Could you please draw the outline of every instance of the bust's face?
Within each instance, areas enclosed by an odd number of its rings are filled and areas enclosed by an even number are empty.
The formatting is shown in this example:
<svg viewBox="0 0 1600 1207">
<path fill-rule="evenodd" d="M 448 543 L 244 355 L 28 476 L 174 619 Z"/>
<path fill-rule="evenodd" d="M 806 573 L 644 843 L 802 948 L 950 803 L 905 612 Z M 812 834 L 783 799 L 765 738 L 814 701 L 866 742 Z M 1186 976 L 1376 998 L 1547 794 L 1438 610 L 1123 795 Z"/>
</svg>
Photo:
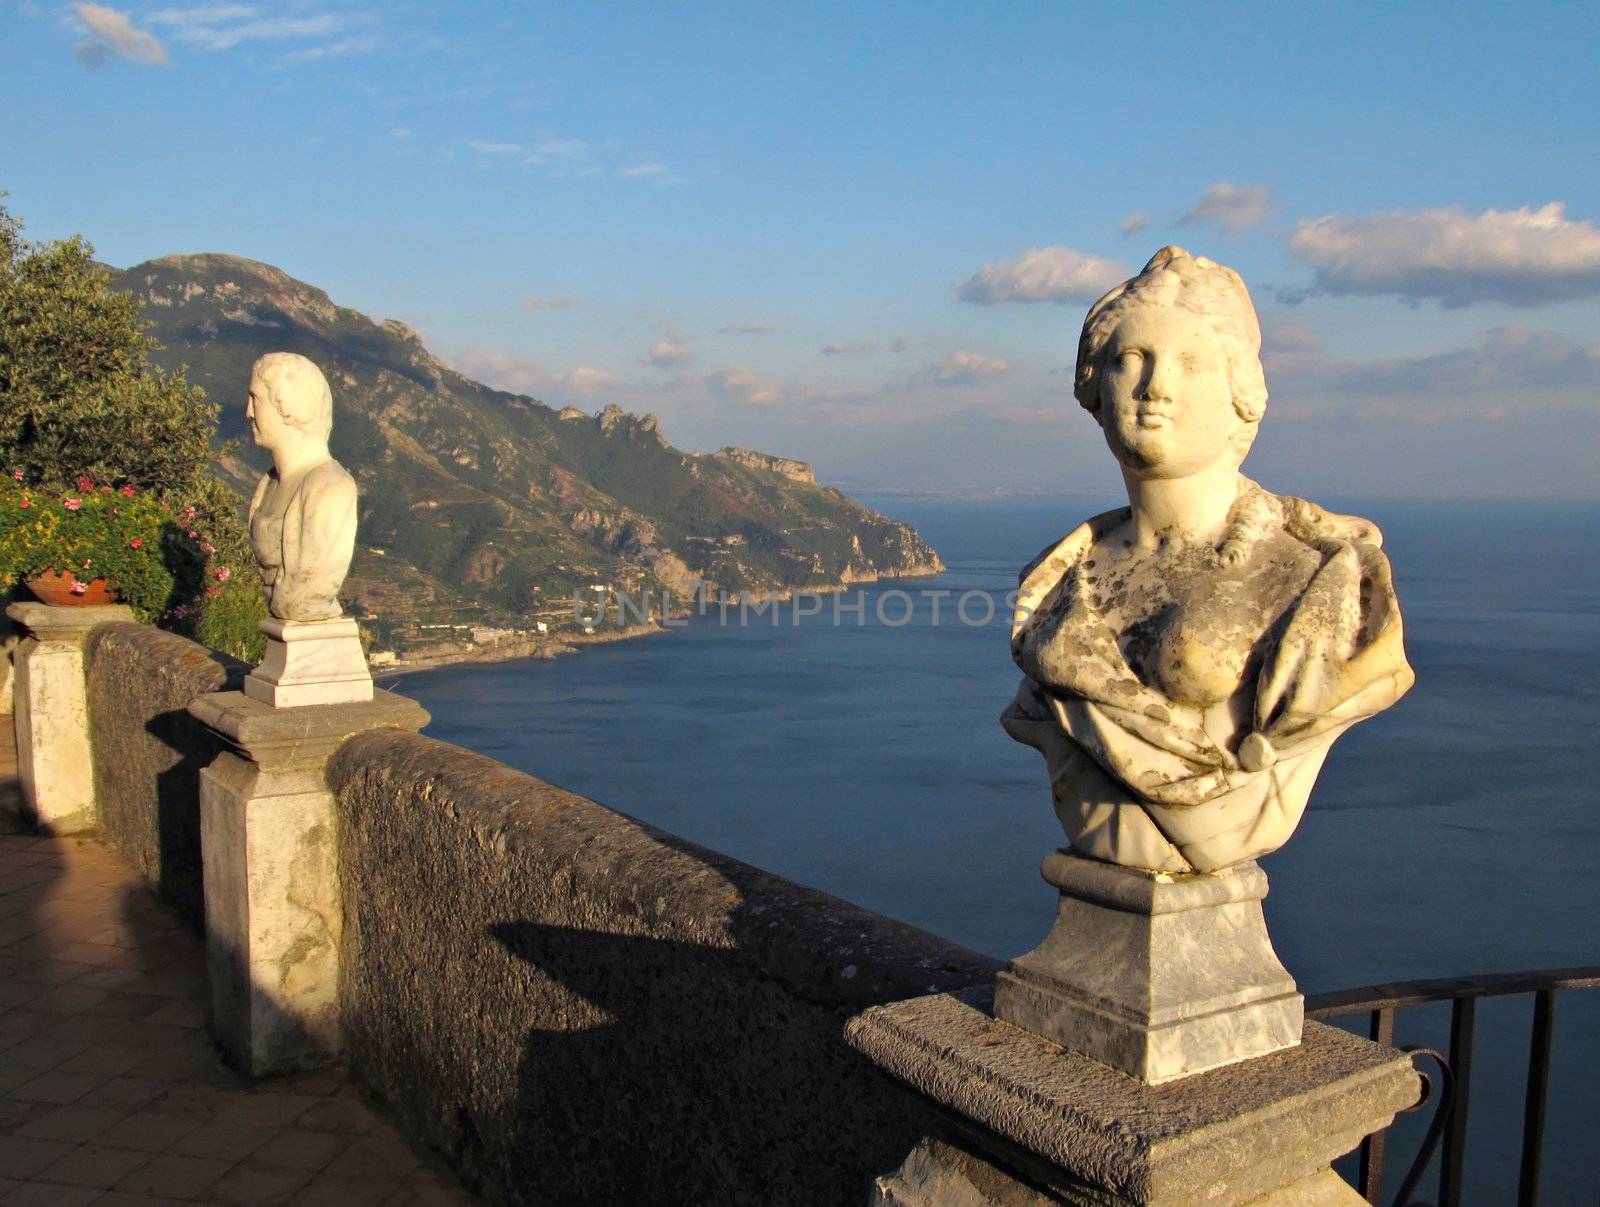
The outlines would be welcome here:
<svg viewBox="0 0 1600 1207">
<path fill-rule="evenodd" d="M 1214 329 L 1200 316 L 1178 308 L 1146 308 L 1133 311 L 1117 325 L 1107 346 L 1101 382 L 1099 420 L 1112 453 L 1125 468 L 1141 478 L 1184 478 L 1227 458 L 1237 467 L 1239 457 L 1231 439 L 1243 422 L 1234 409 L 1226 351 Z"/>
<path fill-rule="evenodd" d="M 250 382 L 246 412 L 254 444 L 271 452 L 281 444 L 288 425 L 272 399 L 269 389 L 259 376 L 253 374 Z"/>
</svg>

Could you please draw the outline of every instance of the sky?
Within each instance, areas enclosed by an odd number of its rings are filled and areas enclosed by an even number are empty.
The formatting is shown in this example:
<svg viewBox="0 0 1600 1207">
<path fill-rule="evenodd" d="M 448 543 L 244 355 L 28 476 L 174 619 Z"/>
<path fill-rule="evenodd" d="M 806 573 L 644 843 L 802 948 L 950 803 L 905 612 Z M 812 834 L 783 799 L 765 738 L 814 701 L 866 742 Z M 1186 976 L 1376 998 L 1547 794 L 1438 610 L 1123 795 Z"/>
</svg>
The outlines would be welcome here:
<svg viewBox="0 0 1600 1207">
<path fill-rule="evenodd" d="M 1600 5 L 1554 4 L 869 4 L 208 3 L 0 1 L 0 188 L 34 240 L 82 233 L 119 267 L 170 253 L 224 252 L 270 262 L 368 315 L 401 319 L 449 364 L 481 380 L 559 405 L 655 412 L 669 441 L 692 450 L 734 444 L 815 462 L 820 479 L 852 489 L 1108 494 L 1120 485 L 1098 429 L 1070 393 L 1078 335 L 1087 305 L 1170 242 L 1236 267 L 1251 288 L 1262 323 L 1270 404 L 1246 471 L 1273 490 L 1310 496 L 1596 496 L 1600 485 Z"/>
</svg>

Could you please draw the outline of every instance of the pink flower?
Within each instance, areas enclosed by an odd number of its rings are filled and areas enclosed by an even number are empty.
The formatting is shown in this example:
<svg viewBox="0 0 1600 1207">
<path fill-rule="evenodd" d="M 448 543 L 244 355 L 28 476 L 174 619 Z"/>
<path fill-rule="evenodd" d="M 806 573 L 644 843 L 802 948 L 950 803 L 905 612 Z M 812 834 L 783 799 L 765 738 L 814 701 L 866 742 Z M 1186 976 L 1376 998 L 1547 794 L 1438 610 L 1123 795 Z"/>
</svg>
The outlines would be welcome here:
<svg viewBox="0 0 1600 1207">
<path fill-rule="evenodd" d="M 112 488 L 108 485 L 103 485 L 99 488 L 101 494 L 112 494 Z"/>
<path fill-rule="evenodd" d="M 220 594 L 220 589 L 215 586 L 208 586 L 206 589 L 205 594 L 207 598 L 217 598 Z"/>
<path fill-rule="evenodd" d="M 81 508 L 81 499 L 74 497 L 70 497 L 64 500 L 64 505 L 68 510 L 76 512 Z"/>
<path fill-rule="evenodd" d="M 192 518 L 196 513 L 196 508 L 191 505 L 184 508 L 183 515 L 187 518 Z"/>
<path fill-rule="evenodd" d="M 88 570 L 90 567 L 92 559 L 85 559 L 83 563 L 81 568 Z"/>
<path fill-rule="evenodd" d="M 74 579 L 70 589 L 72 594 L 84 594 L 87 590 L 87 585 Z"/>
<path fill-rule="evenodd" d="M 192 530 L 188 530 L 187 535 L 190 539 L 194 539 L 198 537 L 197 531 L 190 529 Z"/>
<path fill-rule="evenodd" d="M 94 490 L 94 484 L 91 478 L 86 475 L 80 475 L 77 480 L 77 486 L 80 491 L 88 492 Z"/>
<path fill-rule="evenodd" d="M 120 488 L 120 493 L 128 497 L 133 497 L 137 494 L 135 488 L 131 485 L 125 485 Z"/>
<path fill-rule="evenodd" d="M 24 477 L 22 470 L 13 470 L 12 473 L 13 478 L 18 481 L 22 481 Z"/>
<path fill-rule="evenodd" d="M 31 500 L 24 496 L 20 501 L 19 506 L 25 510 L 31 506 Z"/>
<path fill-rule="evenodd" d="M 215 572 L 215 576 L 218 582 L 225 582 L 230 578 L 231 572 L 228 567 L 222 567 Z"/>
<path fill-rule="evenodd" d="M 141 538 L 134 538 L 129 543 L 129 547 L 133 549 L 137 549 L 141 548 L 143 543 Z"/>
<path fill-rule="evenodd" d="M 215 552 L 215 547 L 209 542 L 203 540 L 200 544 L 201 551 L 209 556 Z"/>
</svg>

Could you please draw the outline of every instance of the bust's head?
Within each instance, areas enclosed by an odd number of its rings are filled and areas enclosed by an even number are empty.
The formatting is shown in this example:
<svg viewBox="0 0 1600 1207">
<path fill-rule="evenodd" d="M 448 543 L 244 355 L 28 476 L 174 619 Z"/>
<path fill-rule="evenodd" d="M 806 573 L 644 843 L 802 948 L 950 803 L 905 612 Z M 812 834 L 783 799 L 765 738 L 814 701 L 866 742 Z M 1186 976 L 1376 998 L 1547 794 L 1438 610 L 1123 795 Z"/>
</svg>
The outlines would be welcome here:
<svg viewBox="0 0 1600 1207">
<path fill-rule="evenodd" d="M 1265 409 L 1267 394 L 1260 358 L 1260 328 L 1249 294 L 1236 272 L 1175 246 L 1159 250 L 1139 275 L 1112 290 L 1089 309 L 1080 339 L 1075 381 L 1075 397 L 1097 418 L 1118 461 L 1141 476 L 1177 477 L 1227 458 L 1237 467 L 1247 453 Z"/>
<path fill-rule="evenodd" d="M 273 452 L 288 444 L 311 443 L 325 446 L 332 428 L 332 401 L 330 387 L 320 369 L 306 357 L 294 353 L 276 352 L 261 356 L 252 367 L 247 412 L 255 444 Z"/>
</svg>

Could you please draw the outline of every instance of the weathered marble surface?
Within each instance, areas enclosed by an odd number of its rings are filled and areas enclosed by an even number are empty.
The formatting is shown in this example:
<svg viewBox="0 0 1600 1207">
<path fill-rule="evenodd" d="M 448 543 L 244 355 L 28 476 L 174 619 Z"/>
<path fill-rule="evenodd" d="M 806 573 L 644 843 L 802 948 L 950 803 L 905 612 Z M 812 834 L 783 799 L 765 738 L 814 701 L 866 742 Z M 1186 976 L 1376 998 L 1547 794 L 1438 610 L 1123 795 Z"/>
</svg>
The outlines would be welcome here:
<svg viewBox="0 0 1600 1207">
<path fill-rule="evenodd" d="M 1231 270 L 1171 246 L 1089 310 L 1079 347 L 1075 394 L 1096 419 L 1122 471 L 1130 506 L 1091 519 L 1044 552 L 1023 573 L 1013 625 L 1012 654 L 1026 677 L 1002 720 L 1009 734 L 1044 753 L 1058 817 L 1074 849 L 1101 860 L 1164 872 L 1214 871 L 1272 852 L 1292 834 L 1329 746 L 1348 726 L 1393 704 L 1412 684 L 1390 572 L 1375 525 L 1264 490 L 1238 472 L 1266 408 L 1258 323 L 1245 285 Z"/>
<path fill-rule="evenodd" d="M 373 698 L 374 686 L 360 641 L 358 627 L 354 619 L 340 617 L 323 621 L 299 622 L 269 618 L 260 625 L 269 638 L 261 664 L 244 680 L 243 691 L 249 697 L 279 708 L 367 701 Z"/>
<path fill-rule="evenodd" d="M 380 690 L 370 702 L 279 709 L 239 692 L 214 693 L 194 700 L 188 710 L 230 745 L 201 773 L 200 816 L 206 931 L 212 993 L 212 1025 L 217 1042 L 233 1065 L 249 1075 L 262 1075 L 317 1064 L 339 1050 L 338 961 L 343 923 L 334 799 L 326 783 L 327 760 L 353 735 L 377 728 L 419 730 L 429 715 L 413 701 Z"/>
<path fill-rule="evenodd" d="M 263 355 L 253 366 L 246 411 L 255 443 L 272 454 L 274 467 L 260 479 L 248 509 L 252 544 L 267 592 L 271 616 L 292 621 L 323 621 L 341 616 L 338 592 L 348 572 L 354 549 L 357 489 L 353 478 L 331 455 L 327 444 L 332 425 L 332 393 L 318 366 L 302 355 L 280 352 Z"/>
<path fill-rule="evenodd" d="M 54 833 L 71 833 L 95 829 L 99 823 L 87 697 L 85 646 L 93 630 L 102 625 L 133 621 L 128 606 L 65 607 L 33 602 L 15 602 L 7 606 L 5 614 L 21 628 L 23 637 L 16 650 L 14 722 L 17 742 L 19 778 L 26 805 L 38 825 Z"/>
<path fill-rule="evenodd" d="M 1163 1086 L 1150 1086 L 1016 1027 L 994 1020 L 985 990 L 923 996 L 869 1010 L 849 1022 L 846 1039 L 884 1070 L 976 1127 L 952 1123 L 947 1140 L 978 1160 L 953 1173 L 971 1183 L 980 1164 L 1018 1184 L 1046 1190 L 1058 1201 L 1080 1204 L 1232 1204 L 1349 1202 L 1349 1193 L 1324 1173 L 1330 1163 L 1419 1099 L 1420 1079 L 1404 1054 L 1327 1026 L 1307 1022 L 1303 1045 Z M 939 1185 L 927 1163 L 941 1155 L 925 1149 L 920 1170 L 912 1159 L 884 1181 L 908 1187 L 899 1201 L 944 1202 L 913 1197 L 916 1183 Z M 990 1184 L 970 1203 L 1032 1203 L 1031 1198 Z"/>
<path fill-rule="evenodd" d="M 1267 878 L 1253 862 L 1213 874 L 1177 876 L 1120 867 L 1061 852 L 1045 860 L 1044 878 L 1060 890 L 1057 921 L 1044 942 L 1000 974 L 995 985 L 995 1016 L 1155 1085 L 1300 1043 L 1304 999 L 1272 949 L 1260 903 L 1267 893 Z"/>
</svg>

